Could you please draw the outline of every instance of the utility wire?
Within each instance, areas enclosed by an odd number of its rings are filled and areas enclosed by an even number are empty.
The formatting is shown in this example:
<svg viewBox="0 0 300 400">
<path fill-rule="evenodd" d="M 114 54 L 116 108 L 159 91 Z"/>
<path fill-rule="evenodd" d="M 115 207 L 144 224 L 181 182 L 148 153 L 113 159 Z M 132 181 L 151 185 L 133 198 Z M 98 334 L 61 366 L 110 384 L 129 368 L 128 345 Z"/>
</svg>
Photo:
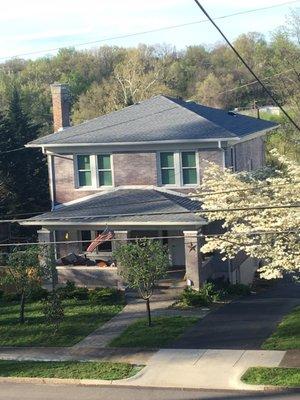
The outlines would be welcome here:
<svg viewBox="0 0 300 400">
<path fill-rule="evenodd" d="M 25 147 L 20 147 L 22 148 L 17 148 L 15 149 L 2 152 L 0 152 L 0 156 L 4 154 L 6 154 L 19 151 L 28 149 Z"/>
<path fill-rule="evenodd" d="M 207 20 L 202 20 L 196 21 L 180 24 L 167 26 L 155 29 L 126 34 L 116 36 L 108 37 L 103 39 L 92 41 L 62 46 L 65 47 L 78 47 L 106 42 L 121 39 L 142 35 L 180 28 L 182 27 L 194 25 L 207 22 Z M 216 19 L 224 19 L 247 14 L 262 11 L 285 6 L 288 5 L 299 3 L 300 0 L 295 0 L 293 1 L 289 1 L 259 8 L 251 9 L 246 10 L 225 15 L 214 18 Z M 63 47 L 57 47 L 55 48 L 47 49 L 24 53 L 21 53 L 16 55 L 1 57 L 0 60 L 4 60 L 9 59 L 21 57 L 33 55 L 57 51 Z"/>
<path fill-rule="evenodd" d="M 285 109 L 284 109 L 272 93 L 266 86 L 263 82 L 252 69 L 237 50 L 235 48 L 228 38 L 227 37 L 211 17 L 205 9 L 200 3 L 198 0 L 193 0 L 196 4 L 208 19 L 214 26 L 221 35 L 226 42 L 236 55 L 243 64 L 253 76 L 262 87 L 269 96 L 280 109 L 297 130 L 300 131 L 300 127 L 298 125 Z"/>
<path fill-rule="evenodd" d="M 255 84 L 259 82 L 256 80 L 239 86 L 234 87 L 234 88 L 223 91 L 218 93 L 218 95 L 219 95 L 235 91 Z M 268 80 L 275 77 L 286 74 L 290 72 L 294 71 L 293 67 L 292 69 L 290 69 L 283 71 L 282 72 L 267 76 L 263 78 L 260 79 L 262 80 Z"/>
<path fill-rule="evenodd" d="M 192 194 L 189 196 L 192 198 L 201 197 L 212 196 L 218 194 L 228 194 L 237 192 L 241 192 L 254 190 L 263 188 L 267 188 L 271 189 L 283 186 L 286 188 L 287 184 L 294 185 L 300 183 L 300 181 L 294 181 L 294 182 L 277 184 L 272 186 L 268 184 L 254 186 L 250 188 L 245 188 L 232 190 L 224 191 L 204 191 L 198 194 L 198 193 L 194 195 Z"/>
<path fill-rule="evenodd" d="M 281 183 L 271 186 L 267 184 L 265 185 L 260 185 L 254 186 L 250 188 L 246 188 L 224 191 L 204 191 L 201 193 L 194 193 L 196 194 L 190 193 L 187 197 L 183 197 L 183 199 L 188 200 L 193 199 L 199 197 L 203 197 L 216 195 L 223 194 L 229 194 L 239 192 L 243 192 L 266 188 L 273 189 L 279 187 L 287 187 L 287 185 L 294 185 L 300 183 L 300 181 L 295 181 L 288 183 Z M 144 201 L 136 202 L 128 202 L 118 203 L 118 206 L 127 206 L 145 204 L 160 203 L 165 202 L 170 200 L 166 199 L 160 199 Z M 35 216 L 32 214 L 38 214 L 34 217 L 37 217 L 45 213 L 52 212 L 48 210 L 40 211 L 24 213 L 20 213 L 9 215 L 11 214 L 4 214 L 0 215 L 0 218 L 12 217 L 17 216 L 25 216 L 30 215 Z M 65 207 L 55 209 L 54 212 L 56 212 L 69 206 L 63 206 Z M 106 208 L 112 206 L 109 204 L 104 205 L 100 206 Z M 97 209 L 99 206 L 94 206 L 89 209 Z M 16 222 L 15 218 L 8 221 Z M 5 221 L 0 219 L 0 223 Z M 26 220 L 23 219 L 19 221 Z"/>
<path fill-rule="evenodd" d="M 176 239 L 183 239 L 185 238 L 189 240 L 196 238 L 210 238 L 217 237 L 221 238 L 227 234 L 195 234 L 197 235 L 183 236 L 185 235 L 171 236 L 163 236 L 141 237 L 130 238 L 114 239 L 110 239 L 105 242 L 125 242 L 134 241 L 145 238 L 148 240 Z M 0 244 L 0 247 L 13 247 L 11 246 L 19 247 L 23 246 L 50 245 L 54 245 L 61 244 L 68 245 L 82 243 L 91 243 L 94 239 L 88 240 L 80 240 L 72 241 L 64 240 L 66 241 L 46 242 L 47 241 L 39 242 L 17 243 Z M 279 235 L 295 234 L 300 233 L 300 231 L 290 230 L 283 231 L 258 231 L 238 233 L 234 234 L 235 237 L 248 237 L 260 235 Z"/>
<path fill-rule="evenodd" d="M 36 222 L 35 226 L 36 225 L 41 225 L 41 222 L 49 221 L 58 222 L 66 222 L 74 220 L 85 220 L 86 223 L 91 219 L 102 218 L 100 219 L 107 218 L 108 220 L 111 218 L 123 217 L 127 217 L 152 216 L 167 215 L 171 215 L 196 214 L 194 213 L 201 214 L 224 212 L 246 211 L 259 210 L 285 209 L 296 208 L 300 208 L 300 202 L 295 204 L 279 205 L 267 206 L 245 207 L 236 208 L 214 209 L 209 210 L 197 209 L 176 212 L 172 211 L 162 211 L 143 213 L 134 212 L 130 213 L 118 214 L 111 214 L 103 215 L 105 214 L 74 216 L 64 216 L 50 217 L 46 217 L 39 219 L 33 219 L 29 222 Z M 0 220 L 0 223 L 18 223 L 27 221 L 29 220 L 24 219 L 16 220 Z"/>
</svg>

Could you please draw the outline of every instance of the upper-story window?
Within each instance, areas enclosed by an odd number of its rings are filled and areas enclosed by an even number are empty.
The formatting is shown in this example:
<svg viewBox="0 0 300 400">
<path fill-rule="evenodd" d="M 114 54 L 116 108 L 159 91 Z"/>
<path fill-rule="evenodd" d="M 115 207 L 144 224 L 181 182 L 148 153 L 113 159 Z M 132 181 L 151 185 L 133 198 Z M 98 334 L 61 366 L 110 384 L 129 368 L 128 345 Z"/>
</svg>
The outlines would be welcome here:
<svg viewBox="0 0 300 400">
<path fill-rule="evenodd" d="M 91 160 L 91 156 L 87 155 L 79 155 L 78 154 L 77 159 L 77 160 L 78 182 L 79 186 L 92 186 L 92 181 Z"/>
<path fill-rule="evenodd" d="M 101 154 L 97 155 L 77 155 L 76 159 L 77 183 L 77 187 L 86 187 L 90 188 L 107 187 L 113 186 L 112 165 L 111 158 L 111 154 Z"/>
<path fill-rule="evenodd" d="M 112 180 L 111 159 L 111 155 L 107 154 L 103 155 L 99 155 L 97 156 L 98 176 L 99 186 L 112 186 Z"/>
<path fill-rule="evenodd" d="M 199 180 L 199 170 L 197 161 L 196 152 L 192 151 L 188 151 L 184 152 L 161 152 L 159 156 L 160 166 L 160 180 L 162 185 L 179 186 L 193 186 L 198 184 Z"/>
<path fill-rule="evenodd" d="M 197 171 L 196 158 L 196 153 L 194 152 L 182 152 L 181 155 L 182 177 L 182 178 L 183 185 L 193 185 L 198 183 Z"/>
<path fill-rule="evenodd" d="M 165 153 L 160 153 L 161 177 L 161 181 L 163 185 L 175 185 L 175 172 L 174 153 L 172 152 L 163 152 Z"/>
</svg>

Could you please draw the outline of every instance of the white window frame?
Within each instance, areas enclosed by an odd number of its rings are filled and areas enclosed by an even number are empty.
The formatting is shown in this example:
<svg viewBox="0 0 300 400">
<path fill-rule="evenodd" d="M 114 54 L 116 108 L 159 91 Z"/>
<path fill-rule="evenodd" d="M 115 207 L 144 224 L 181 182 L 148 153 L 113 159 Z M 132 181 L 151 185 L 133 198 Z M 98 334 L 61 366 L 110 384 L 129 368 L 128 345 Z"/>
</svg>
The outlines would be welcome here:
<svg viewBox="0 0 300 400">
<path fill-rule="evenodd" d="M 105 189 L 114 187 L 114 179 L 113 162 L 113 158 L 111 153 L 97 153 L 95 156 L 96 170 L 96 174 L 97 188 Z M 111 172 L 112 180 L 112 185 L 100 185 L 99 180 L 99 172 L 101 171 L 109 171 Z M 98 156 L 102 156 L 100 155 L 109 155 L 110 157 L 110 169 L 100 169 L 98 163 Z"/>
<path fill-rule="evenodd" d="M 172 151 L 165 150 L 157 152 L 157 162 L 158 180 L 159 186 L 170 188 L 176 188 L 180 187 L 185 188 L 192 188 L 197 187 L 200 183 L 199 155 L 199 152 L 196 150 L 180 150 Z M 183 184 L 183 179 L 182 154 L 187 152 L 191 152 L 195 153 L 196 164 L 197 182 L 196 184 Z M 175 184 L 162 184 L 162 178 L 161 169 L 162 171 L 161 162 L 161 153 L 174 153 L 174 160 L 175 180 Z"/>
<path fill-rule="evenodd" d="M 74 154 L 73 158 L 74 162 L 75 180 L 75 187 L 78 189 L 91 189 L 95 187 L 96 185 L 96 183 L 94 179 L 95 173 L 94 162 L 93 157 L 91 154 L 85 153 L 81 152 L 83 153 L 78 153 Z M 78 158 L 80 156 L 89 156 L 90 158 L 91 181 L 92 183 L 91 185 L 81 186 L 79 181 L 79 177 Z"/>
<path fill-rule="evenodd" d="M 74 176 L 75 188 L 79 190 L 85 190 L 108 189 L 114 187 L 114 175 L 113 160 L 112 153 L 107 153 L 103 152 L 95 154 L 91 154 L 83 152 L 73 154 Z M 98 155 L 110 155 L 110 159 L 112 178 L 112 185 L 110 186 L 105 185 L 100 186 L 99 182 L 98 167 L 98 163 L 97 159 Z M 78 157 L 78 156 L 82 155 L 90 157 L 91 175 L 91 179 L 92 185 L 86 186 L 80 186 L 79 181 Z"/>
</svg>

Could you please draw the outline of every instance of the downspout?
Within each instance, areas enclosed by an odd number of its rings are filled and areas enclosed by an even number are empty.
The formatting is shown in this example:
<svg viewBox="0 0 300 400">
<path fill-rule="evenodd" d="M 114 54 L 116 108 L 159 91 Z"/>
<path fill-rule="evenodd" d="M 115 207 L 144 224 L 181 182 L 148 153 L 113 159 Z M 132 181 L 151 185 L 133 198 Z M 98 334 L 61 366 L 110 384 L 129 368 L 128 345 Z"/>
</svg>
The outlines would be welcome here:
<svg viewBox="0 0 300 400">
<path fill-rule="evenodd" d="M 218 143 L 218 147 L 222 152 L 222 167 L 224 171 L 226 167 L 225 155 L 225 151 L 222 146 L 221 140 L 219 140 Z"/>
</svg>

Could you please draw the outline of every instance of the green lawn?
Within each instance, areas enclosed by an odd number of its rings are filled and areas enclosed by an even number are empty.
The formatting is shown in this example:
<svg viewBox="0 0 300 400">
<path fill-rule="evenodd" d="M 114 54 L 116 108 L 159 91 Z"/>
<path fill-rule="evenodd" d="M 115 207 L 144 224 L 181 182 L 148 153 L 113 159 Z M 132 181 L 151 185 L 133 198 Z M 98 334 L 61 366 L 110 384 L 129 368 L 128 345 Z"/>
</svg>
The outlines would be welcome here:
<svg viewBox="0 0 300 400">
<path fill-rule="evenodd" d="M 242 378 L 242 381 L 248 384 L 263 385 L 285 386 L 288 387 L 300 387 L 300 368 L 267 368 L 257 367 L 248 369 Z"/>
<path fill-rule="evenodd" d="M 98 362 L 79 362 L 75 361 L 61 362 L 46 362 L 24 361 L 0 361 L 0 376 L 5 377 L 30 377 L 51 378 L 74 379 L 93 379 L 114 380 L 127 378 L 136 374 L 141 368 L 130 364 L 122 363 Z"/>
<path fill-rule="evenodd" d="M 153 318 L 153 325 L 149 328 L 147 319 L 141 319 L 129 326 L 121 335 L 110 342 L 108 347 L 126 347 L 157 348 L 164 347 L 172 342 L 184 333 L 184 331 L 198 321 L 198 317 L 185 317 L 178 316 L 174 317 L 157 317 Z"/>
<path fill-rule="evenodd" d="M 300 347 L 300 307 L 297 307 L 289 314 L 284 318 L 270 338 L 269 338 L 263 343 L 262 348 L 268 350 L 272 349 L 276 350 L 299 349 Z"/>
<path fill-rule="evenodd" d="M 88 301 L 80 300 L 64 300 L 65 317 L 56 335 L 53 334 L 53 330 L 49 325 L 45 323 L 42 311 L 42 306 L 40 302 L 30 303 L 26 304 L 26 323 L 22 325 L 18 321 L 19 306 L 15 303 L 0 303 L 0 346 L 72 346 L 82 339 L 102 324 L 109 320 L 124 307 L 120 305 L 99 305 L 92 306 Z"/>
</svg>

